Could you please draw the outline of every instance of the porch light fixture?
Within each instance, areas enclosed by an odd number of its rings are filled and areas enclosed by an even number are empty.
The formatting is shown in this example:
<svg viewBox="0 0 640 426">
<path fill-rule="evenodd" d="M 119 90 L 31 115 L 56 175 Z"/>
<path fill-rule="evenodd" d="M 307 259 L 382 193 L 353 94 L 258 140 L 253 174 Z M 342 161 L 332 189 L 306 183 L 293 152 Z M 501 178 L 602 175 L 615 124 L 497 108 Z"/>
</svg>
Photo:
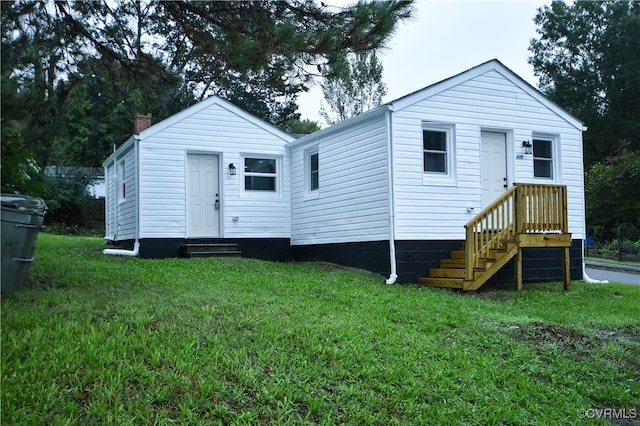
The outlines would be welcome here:
<svg viewBox="0 0 640 426">
<path fill-rule="evenodd" d="M 533 153 L 532 146 L 531 142 L 525 140 L 525 141 L 522 142 L 522 145 L 524 149 L 524 154 L 525 154 L 529 155 Z"/>
<path fill-rule="evenodd" d="M 233 163 L 229 163 L 228 167 L 229 169 L 229 174 L 232 176 L 236 175 L 236 168 Z"/>
</svg>

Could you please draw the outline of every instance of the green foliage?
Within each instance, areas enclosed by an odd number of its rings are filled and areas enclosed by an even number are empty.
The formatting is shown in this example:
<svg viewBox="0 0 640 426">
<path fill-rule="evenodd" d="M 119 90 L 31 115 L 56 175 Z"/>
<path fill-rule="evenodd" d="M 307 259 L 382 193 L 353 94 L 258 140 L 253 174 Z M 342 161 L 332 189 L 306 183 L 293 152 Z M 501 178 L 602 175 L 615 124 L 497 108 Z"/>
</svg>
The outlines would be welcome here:
<svg viewBox="0 0 640 426">
<path fill-rule="evenodd" d="M 373 52 L 353 54 L 329 68 L 322 84 L 322 89 L 325 101 L 328 106 L 328 111 L 322 104 L 320 114 L 328 124 L 332 125 L 358 115 L 380 105 L 387 92 L 386 86 L 382 80 L 382 74 L 383 68 L 374 51 Z"/>
<path fill-rule="evenodd" d="M 38 196 L 45 201 L 47 208 L 47 213 L 44 221 L 48 224 L 82 225 L 86 218 L 83 214 L 86 210 L 91 200 L 90 195 L 87 190 L 87 186 L 92 180 L 79 174 L 76 176 L 68 176 L 62 177 L 46 176 Z"/>
<path fill-rule="evenodd" d="M 622 240 L 626 239 L 635 240 L 640 238 L 640 202 L 638 198 L 638 188 L 640 188 L 640 151 L 633 151 L 623 148 L 620 152 L 594 164 L 587 172 L 585 176 L 585 189 L 587 221 L 589 232 L 595 234 L 597 239 L 607 240 L 616 239 Z"/>
<path fill-rule="evenodd" d="M 313 133 L 320 130 L 320 126 L 318 122 L 307 119 L 299 120 L 301 119 L 289 119 L 281 128 L 288 133 L 296 135 L 296 134 L 301 135 Z"/>
<path fill-rule="evenodd" d="M 2 62 L 2 188 L 31 193 L 37 169 L 54 164 L 61 166 L 99 166 L 115 144 L 122 144 L 131 135 L 134 112 L 151 113 L 156 122 L 211 94 L 218 94 L 263 119 L 281 127 L 298 118 L 296 97 L 316 74 L 317 66 L 331 66 L 350 52 L 370 51 L 384 45 L 400 20 L 410 17 L 413 12 L 411 2 L 398 0 L 355 4 L 340 10 L 313 2 L 288 1 L 272 2 L 161 2 L 156 0 L 101 2 L 18 0 L 2 3 Z"/>
<path fill-rule="evenodd" d="M 628 143 L 630 150 L 640 150 L 640 48 L 640 2 L 630 0 L 618 1 L 579 1 L 571 3 L 555 0 L 550 5 L 539 8 L 535 21 L 540 38 L 531 41 L 530 50 L 533 54 L 529 60 L 540 79 L 541 88 L 549 97 L 584 121 L 589 129 L 584 136 L 584 152 L 585 162 L 588 167 L 608 156 L 616 153 L 622 143 Z"/>
<path fill-rule="evenodd" d="M 61 237 L 41 233 L 28 279 L 28 289 L 2 298 L 1 419 L 3 424 L 419 424 L 581 424 L 580 410 L 605 407 L 633 409 L 640 398 L 638 363 L 640 356 L 640 290 L 637 286 L 574 284 L 571 292 L 563 293 L 561 283 L 533 286 L 522 292 L 489 290 L 473 295 L 413 286 L 388 286 L 371 273 L 325 264 L 274 263 L 233 258 L 151 260 L 104 256 L 100 238 Z"/>
</svg>

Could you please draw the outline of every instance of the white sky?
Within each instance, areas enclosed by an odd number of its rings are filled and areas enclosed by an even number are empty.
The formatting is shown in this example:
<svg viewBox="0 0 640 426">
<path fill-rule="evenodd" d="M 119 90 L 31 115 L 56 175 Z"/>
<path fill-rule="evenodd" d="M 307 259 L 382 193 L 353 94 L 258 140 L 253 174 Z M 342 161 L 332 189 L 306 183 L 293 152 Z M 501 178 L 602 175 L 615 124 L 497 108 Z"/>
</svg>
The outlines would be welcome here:
<svg viewBox="0 0 640 426">
<path fill-rule="evenodd" d="M 539 7 L 550 2 L 541 0 L 504 0 L 500 1 L 464 0 L 453 1 L 417 0 L 415 4 L 416 12 L 414 19 L 400 23 L 397 31 L 388 44 L 387 48 L 379 53 L 384 68 L 383 79 L 389 91 L 383 102 L 388 102 L 459 73 L 489 60 L 497 59 L 536 88 L 538 80 L 533 73 L 533 67 L 526 62 L 530 54 L 528 50 L 530 40 L 537 37 L 533 20 Z M 319 121 L 323 128 L 327 126 L 318 114 L 323 95 L 317 84 L 310 92 L 301 95 L 298 100 L 299 110 L 303 118 Z M 340 3 L 340 0 L 324 0 L 330 4 Z"/>
</svg>

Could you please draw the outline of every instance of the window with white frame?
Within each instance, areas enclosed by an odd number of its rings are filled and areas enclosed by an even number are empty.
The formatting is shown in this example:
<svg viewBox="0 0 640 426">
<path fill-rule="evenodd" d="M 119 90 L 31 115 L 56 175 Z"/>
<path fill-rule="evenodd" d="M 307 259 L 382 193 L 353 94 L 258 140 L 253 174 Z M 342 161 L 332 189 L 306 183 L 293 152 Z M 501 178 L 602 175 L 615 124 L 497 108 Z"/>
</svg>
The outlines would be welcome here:
<svg viewBox="0 0 640 426">
<path fill-rule="evenodd" d="M 310 192 L 318 191 L 319 187 L 319 156 L 318 149 L 317 147 L 310 150 L 306 151 L 305 160 L 307 180 L 307 190 Z"/>
<path fill-rule="evenodd" d="M 447 174 L 447 135 L 446 131 L 436 130 L 428 129 L 430 130 L 423 130 L 424 169 L 425 173 L 432 173 Z"/>
<path fill-rule="evenodd" d="M 424 183 L 446 183 L 447 180 L 453 183 L 455 171 L 454 154 L 454 126 L 449 124 L 427 123 L 423 123 L 422 128 L 423 156 L 423 171 L 427 179 Z"/>
<path fill-rule="evenodd" d="M 116 173 L 117 171 L 117 196 L 118 202 L 123 202 L 126 198 L 126 190 L 125 159 L 118 162 Z"/>
<path fill-rule="evenodd" d="M 552 138 L 541 138 L 533 138 L 533 150 L 534 172 L 534 178 L 550 179 L 554 179 L 554 142 Z"/>
<path fill-rule="evenodd" d="M 277 160 L 272 158 L 246 157 L 244 160 L 244 172 L 245 190 L 250 191 L 258 191 L 277 192 Z"/>
</svg>

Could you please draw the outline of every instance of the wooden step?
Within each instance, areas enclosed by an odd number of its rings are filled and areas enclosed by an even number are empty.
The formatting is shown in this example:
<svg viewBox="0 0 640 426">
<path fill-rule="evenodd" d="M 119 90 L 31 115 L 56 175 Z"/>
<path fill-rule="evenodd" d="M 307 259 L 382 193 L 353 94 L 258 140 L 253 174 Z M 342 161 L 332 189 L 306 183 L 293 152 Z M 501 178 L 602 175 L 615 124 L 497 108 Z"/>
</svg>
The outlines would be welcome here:
<svg viewBox="0 0 640 426">
<path fill-rule="evenodd" d="M 425 286 L 435 287 L 452 288 L 464 288 L 464 279 L 460 278 L 419 278 L 419 284 Z"/>
<path fill-rule="evenodd" d="M 429 272 L 429 278 L 459 278 L 463 279 L 466 278 L 466 269 L 453 269 L 435 268 L 431 268 Z M 474 268 L 474 277 L 479 278 L 485 271 L 485 269 Z"/>
<path fill-rule="evenodd" d="M 466 273 L 465 269 L 460 269 L 434 268 L 429 269 L 429 278 L 466 278 Z"/>
<path fill-rule="evenodd" d="M 459 259 L 443 259 L 439 262 L 442 269 L 465 269 L 466 265 L 466 261 Z M 497 260 L 495 259 L 484 258 L 479 260 L 478 268 L 483 268 L 487 268 Z"/>
<path fill-rule="evenodd" d="M 461 250 L 459 251 L 452 251 L 451 254 L 451 259 L 465 259 L 466 257 L 466 252 Z"/>
<path fill-rule="evenodd" d="M 441 259 L 440 264 L 441 268 L 448 269 L 464 269 L 466 264 L 465 260 L 463 259 Z"/>
</svg>

